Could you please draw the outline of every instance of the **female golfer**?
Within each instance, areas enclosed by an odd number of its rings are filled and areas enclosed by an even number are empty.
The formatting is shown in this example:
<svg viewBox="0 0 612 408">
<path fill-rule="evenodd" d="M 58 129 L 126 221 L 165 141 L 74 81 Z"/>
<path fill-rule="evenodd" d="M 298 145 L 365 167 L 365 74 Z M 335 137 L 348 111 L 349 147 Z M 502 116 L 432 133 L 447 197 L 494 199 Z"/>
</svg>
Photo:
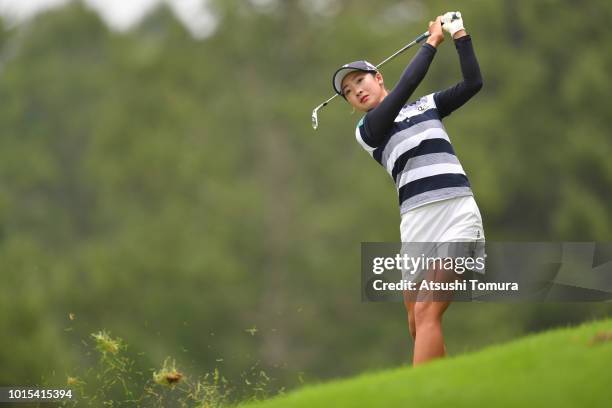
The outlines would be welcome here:
<svg viewBox="0 0 612 408">
<path fill-rule="evenodd" d="M 333 85 L 336 92 L 345 98 L 355 109 L 366 112 L 356 127 L 356 140 L 393 177 L 398 193 L 401 219 L 400 230 L 403 244 L 414 243 L 485 242 L 481 216 L 465 173 L 455 153 L 441 120 L 463 105 L 482 88 L 482 81 L 479 67 L 472 46 L 471 37 L 465 32 L 460 12 L 446 14 L 429 23 L 429 36 L 405 70 L 394 89 L 389 91 L 385 88 L 382 75 L 368 61 L 356 61 L 345 65 L 336 71 L 333 77 Z M 409 329 L 414 342 L 413 365 L 446 355 L 442 331 L 442 317 L 452 299 L 433 300 L 432 292 L 418 293 L 418 298 L 414 297 L 414 292 L 404 291 L 404 302 L 407 308 Z M 408 104 L 409 99 L 425 75 L 444 37 L 443 29 L 451 34 L 458 53 L 463 80 L 450 88 L 429 94 Z M 415 272 L 403 273 L 403 279 L 419 283 L 427 279 L 437 282 L 449 282 L 459 276 L 444 272 L 439 265 Z"/>
</svg>

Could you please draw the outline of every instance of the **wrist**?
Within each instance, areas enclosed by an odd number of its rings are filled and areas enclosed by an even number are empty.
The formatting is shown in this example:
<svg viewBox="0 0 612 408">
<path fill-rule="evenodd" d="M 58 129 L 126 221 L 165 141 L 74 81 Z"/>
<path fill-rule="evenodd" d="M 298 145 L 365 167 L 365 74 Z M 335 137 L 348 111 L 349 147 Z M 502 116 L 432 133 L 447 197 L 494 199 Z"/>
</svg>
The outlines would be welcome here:
<svg viewBox="0 0 612 408">
<path fill-rule="evenodd" d="M 437 48 L 439 44 L 443 41 L 443 37 L 431 36 L 427 39 L 426 43 L 434 47 L 435 48 Z"/>
<path fill-rule="evenodd" d="M 466 33 L 465 29 L 462 29 L 458 31 L 453 35 L 453 38 L 454 40 L 458 39 L 467 35 L 467 31 Z"/>
</svg>

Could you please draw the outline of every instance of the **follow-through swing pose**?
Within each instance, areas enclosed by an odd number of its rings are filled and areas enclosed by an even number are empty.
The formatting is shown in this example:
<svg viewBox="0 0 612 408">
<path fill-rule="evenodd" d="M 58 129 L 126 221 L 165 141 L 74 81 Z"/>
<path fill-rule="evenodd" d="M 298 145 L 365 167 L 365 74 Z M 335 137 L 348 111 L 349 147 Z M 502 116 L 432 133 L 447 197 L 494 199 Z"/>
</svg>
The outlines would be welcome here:
<svg viewBox="0 0 612 408">
<path fill-rule="evenodd" d="M 334 90 L 356 109 L 366 113 L 356 127 L 356 140 L 393 177 L 398 193 L 401 219 L 400 230 L 403 243 L 421 242 L 434 243 L 485 241 L 482 220 L 467 177 L 457 157 L 441 120 L 463 105 L 482 88 L 482 81 L 479 67 L 473 50 L 471 38 L 464 29 L 461 13 L 447 13 L 429 24 L 429 37 L 404 71 L 397 85 L 390 92 L 385 88 L 382 76 L 374 66 L 366 61 L 357 61 L 344 65 L 336 71 L 333 77 Z M 405 291 L 404 302 L 407 308 L 409 330 L 414 342 L 413 365 L 446 355 L 442 331 L 442 317 L 450 302 L 449 298 L 438 301 L 420 292 L 417 298 Z M 409 99 L 425 75 L 444 37 L 443 29 L 451 34 L 458 53 L 463 80 L 450 88 L 429 94 L 408 104 Z M 426 279 L 441 282 L 456 278 L 432 268 L 415 274 L 403 274 L 405 280 L 416 282 Z"/>
</svg>

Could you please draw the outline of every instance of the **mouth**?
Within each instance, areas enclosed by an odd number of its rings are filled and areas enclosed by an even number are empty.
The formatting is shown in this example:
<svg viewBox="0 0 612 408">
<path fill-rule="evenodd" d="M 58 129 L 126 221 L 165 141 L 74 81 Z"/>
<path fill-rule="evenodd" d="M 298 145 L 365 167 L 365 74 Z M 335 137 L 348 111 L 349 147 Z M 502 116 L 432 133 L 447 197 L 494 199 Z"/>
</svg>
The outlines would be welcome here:
<svg viewBox="0 0 612 408">
<path fill-rule="evenodd" d="M 360 98 L 360 103 L 362 103 L 362 104 L 366 102 L 368 100 L 369 96 L 367 95 L 364 96 Z"/>
</svg>

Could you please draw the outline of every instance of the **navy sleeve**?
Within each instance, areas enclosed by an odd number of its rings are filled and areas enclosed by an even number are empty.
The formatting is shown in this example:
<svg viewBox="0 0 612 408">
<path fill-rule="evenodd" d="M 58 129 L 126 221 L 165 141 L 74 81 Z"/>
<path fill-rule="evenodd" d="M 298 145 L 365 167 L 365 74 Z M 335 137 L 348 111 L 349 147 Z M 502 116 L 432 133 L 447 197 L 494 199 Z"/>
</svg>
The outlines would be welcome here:
<svg viewBox="0 0 612 408">
<path fill-rule="evenodd" d="M 482 88 L 483 83 L 479 66 L 473 48 L 470 35 L 467 35 L 455 40 L 455 44 L 459 57 L 461 70 L 463 77 L 463 81 L 451 87 L 434 94 L 434 100 L 441 118 L 449 115 L 464 104 Z"/>
<path fill-rule="evenodd" d="M 363 124 L 360 128 L 363 141 L 371 147 L 378 147 L 382 142 L 386 134 L 392 126 L 396 117 L 425 76 L 436 52 L 436 48 L 426 43 L 421 46 L 419 51 L 414 57 L 404 71 L 397 85 L 389 93 L 378 106 L 371 110 L 365 115 Z"/>
</svg>

